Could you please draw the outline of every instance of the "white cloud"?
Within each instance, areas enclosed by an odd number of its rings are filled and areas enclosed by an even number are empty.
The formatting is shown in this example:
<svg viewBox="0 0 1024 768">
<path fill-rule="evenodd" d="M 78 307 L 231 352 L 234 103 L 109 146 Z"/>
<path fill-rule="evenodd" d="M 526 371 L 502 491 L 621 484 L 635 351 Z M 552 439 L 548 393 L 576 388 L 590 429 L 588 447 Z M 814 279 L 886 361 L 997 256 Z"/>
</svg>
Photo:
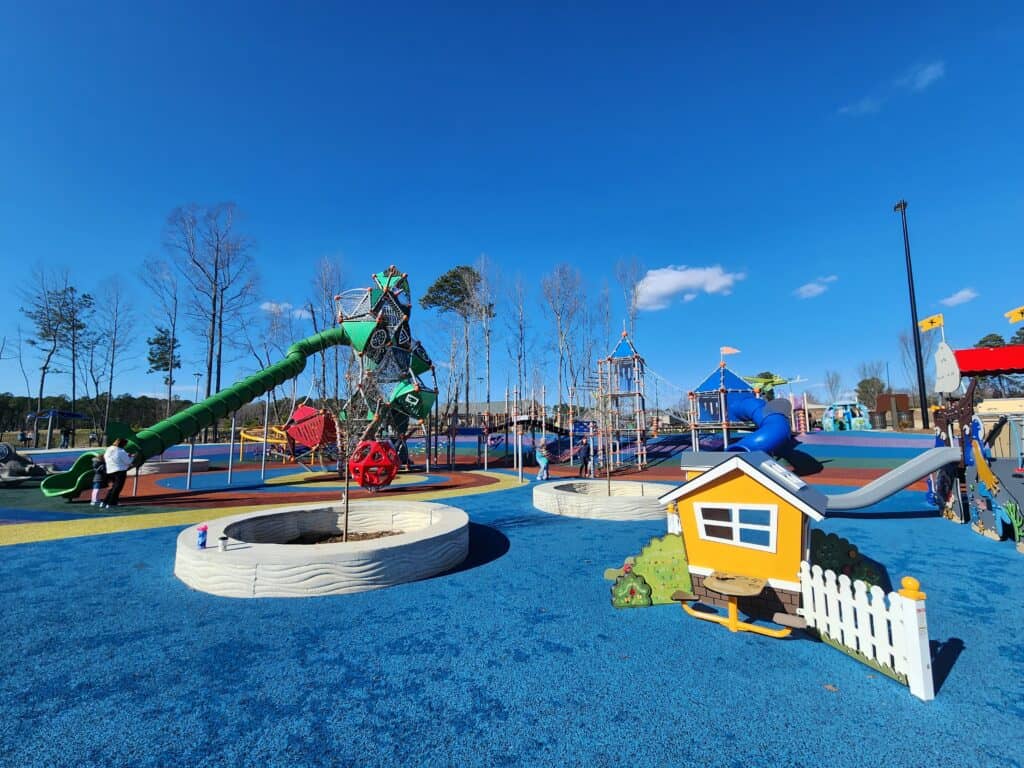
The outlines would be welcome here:
<svg viewBox="0 0 1024 768">
<path fill-rule="evenodd" d="M 797 297 L 803 299 L 813 298 L 822 294 L 827 291 L 830 284 L 838 280 L 838 275 L 830 275 L 817 278 L 813 281 L 800 286 L 793 292 Z"/>
<path fill-rule="evenodd" d="M 275 314 L 282 314 L 293 308 L 291 304 L 287 302 L 278 302 L 266 301 L 260 304 L 260 309 L 267 312 Z"/>
<path fill-rule="evenodd" d="M 735 273 L 725 271 L 721 266 L 705 267 L 689 267 L 682 265 L 672 265 L 662 268 L 648 270 L 637 286 L 637 308 L 646 311 L 653 311 L 667 308 L 675 296 L 682 294 L 683 301 L 692 301 L 701 293 L 728 295 L 736 281 L 744 279 L 746 275 L 740 272 Z"/>
<path fill-rule="evenodd" d="M 843 106 L 838 109 L 839 114 L 854 116 L 859 116 L 876 113 L 880 110 L 884 101 L 881 97 L 868 96 L 852 103 Z"/>
<path fill-rule="evenodd" d="M 926 64 L 915 66 L 897 81 L 898 85 L 916 92 L 923 91 L 945 75 L 945 66 L 943 61 L 934 61 Z"/>
<path fill-rule="evenodd" d="M 945 75 L 945 64 L 940 59 L 926 63 L 915 65 L 902 75 L 875 89 L 874 92 L 858 100 L 842 106 L 837 110 L 838 114 L 854 117 L 878 113 L 887 102 L 901 91 L 922 92 Z"/>
<path fill-rule="evenodd" d="M 964 288 L 945 298 L 940 300 L 940 303 L 948 307 L 953 307 L 971 301 L 979 295 L 976 291 L 970 288 Z"/>
<path fill-rule="evenodd" d="M 303 320 L 312 320 L 312 313 L 307 309 L 301 308 L 292 310 L 292 317 L 296 319 Z"/>
</svg>

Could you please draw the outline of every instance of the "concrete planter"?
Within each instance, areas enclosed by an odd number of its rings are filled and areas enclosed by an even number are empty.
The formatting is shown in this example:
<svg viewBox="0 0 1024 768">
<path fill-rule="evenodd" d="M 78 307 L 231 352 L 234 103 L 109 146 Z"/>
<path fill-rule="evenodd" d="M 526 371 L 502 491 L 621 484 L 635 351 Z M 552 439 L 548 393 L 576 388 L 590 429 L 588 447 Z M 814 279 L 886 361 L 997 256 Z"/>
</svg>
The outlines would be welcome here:
<svg viewBox="0 0 1024 768">
<path fill-rule="evenodd" d="M 658 503 L 658 497 L 675 488 L 675 485 L 640 481 L 611 481 L 611 495 L 608 495 L 609 482 L 605 480 L 574 480 L 553 482 L 536 485 L 533 490 L 533 503 L 536 509 L 549 513 L 572 517 L 627 521 L 632 520 L 654 520 L 666 518 L 666 509 Z"/>
<path fill-rule="evenodd" d="M 197 548 L 197 525 L 185 529 L 178 537 L 174 572 L 177 577 L 194 589 L 225 597 L 297 597 L 348 593 L 382 588 L 433 576 L 461 564 L 468 552 L 468 516 L 464 511 L 444 504 L 420 502 L 358 501 L 350 503 L 349 532 L 400 530 L 404 533 L 372 540 L 310 545 L 284 543 L 309 533 L 340 534 L 344 510 L 343 504 L 287 506 L 208 521 L 208 546 L 204 549 Z M 217 550 L 220 536 L 228 536 L 226 551 Z"/>
</svg>

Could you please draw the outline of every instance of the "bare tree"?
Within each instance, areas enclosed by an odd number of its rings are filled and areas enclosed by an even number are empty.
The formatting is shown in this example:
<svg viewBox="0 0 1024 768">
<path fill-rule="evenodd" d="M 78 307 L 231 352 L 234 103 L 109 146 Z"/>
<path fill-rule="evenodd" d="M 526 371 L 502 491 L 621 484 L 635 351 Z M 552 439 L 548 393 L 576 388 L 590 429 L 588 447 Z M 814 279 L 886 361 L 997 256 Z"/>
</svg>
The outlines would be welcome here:
<svg viewBox="0 0 1024 768">
<path fill-rule="evenodd" d="M 56 357 L 66 336 L 65 331 L 67 318 L 65 314 L 67 307 L 66 296 L 69 286 L 67 273 L 62 271 L 55 272 L 37 266 L 32 272 L 28 283 L 21 288 L 21 311 L 34 327 L 34 334 L 25 343 L 36 349 L 39 355 L 39 381 L 36 402 L 33 446 L 38 447 L 38 418 L 41 411 L 46 379 L 53 369 Z"/>
<path fill-rule="evenodd" d="M 294 339 L 294 323 L 295 317 L 290 304 L 285 303 L 277 304 L 268 302 L 261 306 L 263 313 L 263 322 L 248 324 L 245 336 L 247 349 L 255 360 L 257 369 L 267 368 L 283 357 L 287 348 Z M 279 404 L 278 387 L 274 387 L 268 394 L 272 402 L 275 420 L 282 421 L 284 416 Z M 294 403 L 297 393 L 297 382 L 293 379 L 291 383 L 292 389 L 290 401 Z"/>
<path fill-rule="evenodd" d="M 123 284 L 115 277 L 106 283 L 101 290 L 97 321 L 104 359 L 107 364 L 106 395 L 102 428 L 106 430 L 109 419 L 114 378 L 124 354 L 131 345 L 132 335 L 130 331 L 135 325 L 135 316 Z"/>
<path fill-rule="evenodd" d="M 885 370 L 886 366 L 884 361 L 867 361 L 859 364 L 857 370 L 858 379 L 866 379 L 875 378 L 881 380 Z"/>
<path fill-rule="evenodd" d="M 227 202 L 205 208 L 192 204 L 175 209 L 168 218 L 164 238 L 165 246 L 174 257 L 178 270 L 191 292 L 189 305 L 192 315 L 201 326 L 205 344 L 206 398 L 221 385 L 225 321 L 239 319 L 254 294 L 255 274 L 250 257 L 251 245 L 248 239 L 236 231 L 237 209 L 234 203 Z"/>
<path fill-rule="evenodd" d="M 332 326 L 335 321 L 335 296 L 342 292 L 342 269 L 338 261 L 325 257 L 319 261 L 314 275 L 312 296 L 308 307 L 314 327 L 314 332 L 319 332 Z M 341 405 L 341 351 L 338 345 L 329 350 L 323 350 L 320 354 L 320 388 L 324 399 L 332 396 L 335 403 Z M 330 376 L 328 370 L 328 356 L 332 357 Z M 329 378 L 331 386 L 327 383 Z"/>
<path fill-rule="evenodd" d="M 627 314 L 627 330 L 630 337 L 635 342 L 637 316 L 638 312 L 638 286 L 641 279 L 642 267 L 634 255 L 627 259 L 620 259 L 617 263 L 615 269 L 616 278 L 622 290 Z"/>
<path fill-rule="evenodd" d="M 545 276 L 541 282 L 542 293 L 554 325 L 555 333 L 554 343 L 558 354 L 557 380 L 558 384 L 559 425 L 561 427 L 562 405 L 568 401 L 563 397 L 568 370 L 575 369 L 572 339 L 582 302 L 582 278 L 578 270 L 566 264 L 558 264 L 550 275 Z"/>
<path fill-rule="evenodd" d="M 524 368 L 525 364 L 527 331 L 528 325 L 526 311 L 526 290 L 521 275 L 517 275 L 509 287 L 506 298 L 509 310 L 505 315 L 507 328 L 510 332 L 507 338 L 507 349 L 516 366 L 516 389 L 521 392 L 524 385 Z"/>
<path fill-rule="evenodd" d="M 491 399 L 491 372 L 492 334 L 493 320 L 495 316 L 495 304 L 493 290 L 495 271 L 486 254 L 481 254 L 476 266 L 476 270 L 479 277 L 474 293 L 474 300 L 483 336 L 485 359 L 485 400 L 488 409 Z"/>
<path fill-rule="evenodd" d="M 178 331 L 180 300 L 180 287 L 178 277 L 172 266 L 166 259 L 152 258 L 145 262 L 141 278 L 151 297 L 149 305 L 156 317 L 157 324 L 168 331 L 168 343 L 167 358 L 170 362 L 170 369 L 166 371 L 165 381 L 167 388 L 167 403 L 165 418 L 170 416 L 173 398 L 173 387 L 175 383 L 173 362 L 180 356 L 180 343 Z"/>
<path fill-rule="evenodd" d="M 27 343 L 24 337 L 23 331 L 19 323 L 16 329 L 17 337 L 17 343 L 15 355 L 26 389 L 26 396 L 31 399 L 31 387 L 24 360 L 24 347 Z"/>
<path fill-rule="evenodd" d="M 825 387 L 831 402 L 837 402 L 841 394 L 841 390 L 842 382 L 841 375 L 838 371 L 830 370 L 825 370 Z"/>
<path fill-rule="evenodd" d="M 610 351 L 612 347 L 612 316 L 610 294 L 607 283 L 603 282 L 598 298 L 595 309 L 600 325 L 600 330 L 601 336 L 600 340 L 602 351 Z"/>
</svg>

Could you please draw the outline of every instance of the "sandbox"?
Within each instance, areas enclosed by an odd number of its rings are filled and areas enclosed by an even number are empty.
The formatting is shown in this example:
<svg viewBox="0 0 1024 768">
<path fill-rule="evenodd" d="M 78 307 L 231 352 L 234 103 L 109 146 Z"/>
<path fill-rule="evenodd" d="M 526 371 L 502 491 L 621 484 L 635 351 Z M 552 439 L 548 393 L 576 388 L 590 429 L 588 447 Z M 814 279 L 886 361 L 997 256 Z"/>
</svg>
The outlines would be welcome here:
<svg viewBox="0 0 1024 768">
<path fill-rule="evenodd" d="M 349 533 L 372 535 L 380 531 L 392 534 L 366 540 L 331 543 L 303 544 L 291 542 L 341 534 L 345 506 L 341 503 L 321 505 L 309 504 L 273 508 L 208 521 L 208 545 L 204 550 L 197 547 L 198 526 L 191 526 L 178 535 L 174 575 L 196 590 L 227 597 L 298 597 L 351 593 L 387 587 L 436 575 L 460 564 L 468 554 L 468 516 L 463 510 L 439 503 L 371 500 L 349 502 Z M 221 535 L 227 537 L 224 552 L 219 549 Z"/>
<path fill-rule="evenodd" d="M 675 488 L 673 484 L 614 480 L 610 482 L 610 496 L 608 480 L 582 480 L 576 480 L 545 483 L 535 486 L 533 492 L 533 503 L 535 508 L 548 513 L 572 517 L 627 521 L 632 520 L 653 520 L 665 518 L 666 509 L 658 503 L 658 497 Z"/>
</svg>

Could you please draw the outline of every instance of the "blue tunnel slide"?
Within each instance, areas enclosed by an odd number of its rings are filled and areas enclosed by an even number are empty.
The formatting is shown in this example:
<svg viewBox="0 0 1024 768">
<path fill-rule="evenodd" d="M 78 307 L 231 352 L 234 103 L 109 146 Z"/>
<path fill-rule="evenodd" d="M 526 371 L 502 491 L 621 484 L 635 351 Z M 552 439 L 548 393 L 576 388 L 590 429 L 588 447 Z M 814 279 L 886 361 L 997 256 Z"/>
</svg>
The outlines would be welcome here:
<svg viewBox="0 0 1024 768">
<path fill-rule="evenodd" d="M 787 444 L 791 437 L 791 427 L 790 420 L 784 413 L 771 410 L 769 402 L 756 397 L 751 396 L 739 399 L 730 399 L 728 403 L 728 417 L 730 421 L 749 421 L 754 424 L 755 430 L 727 448 L 728 451 L 739 452 L 763 451 L 770 454 Z"/>
</svg>

